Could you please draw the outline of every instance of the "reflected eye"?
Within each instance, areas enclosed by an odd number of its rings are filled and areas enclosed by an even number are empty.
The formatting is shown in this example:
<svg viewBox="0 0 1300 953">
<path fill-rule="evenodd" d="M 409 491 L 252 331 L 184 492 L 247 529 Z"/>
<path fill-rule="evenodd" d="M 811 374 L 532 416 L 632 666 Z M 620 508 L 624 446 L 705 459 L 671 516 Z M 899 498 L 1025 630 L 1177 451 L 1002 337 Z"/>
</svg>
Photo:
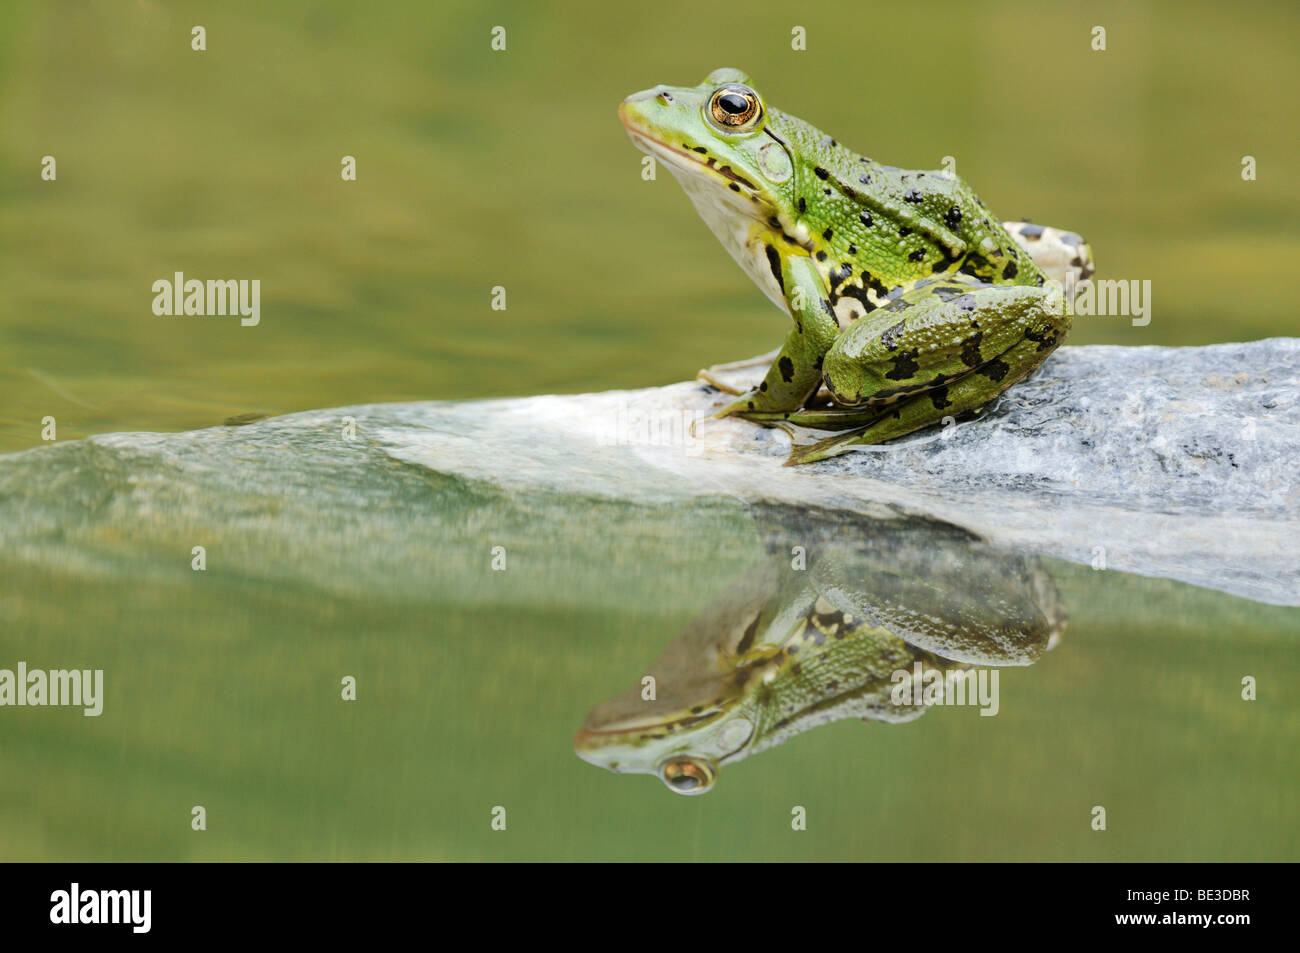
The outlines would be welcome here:
<svg viewBox="0 0 1300 953">
<path fill-rule="evenodd" d="M 709 111 L 713 120 L 726 130 L 744 131 L 745 127 L 754 125 L 761 116 L 761 104 L 756 93 L 748 87 L 740 84 L 728 84 L 717 89 L 710 100 Z"/>
<path fill-rule="evenodd" d="M 678 757 L 665 762 L 660 768 L 660 775 L 665 784 L 676 793 L 691 795 L 703 793 L 710 789 L 715 781 L 717 775 L 716 768 L 710 763 L 693 757 Z"/>
</svg>

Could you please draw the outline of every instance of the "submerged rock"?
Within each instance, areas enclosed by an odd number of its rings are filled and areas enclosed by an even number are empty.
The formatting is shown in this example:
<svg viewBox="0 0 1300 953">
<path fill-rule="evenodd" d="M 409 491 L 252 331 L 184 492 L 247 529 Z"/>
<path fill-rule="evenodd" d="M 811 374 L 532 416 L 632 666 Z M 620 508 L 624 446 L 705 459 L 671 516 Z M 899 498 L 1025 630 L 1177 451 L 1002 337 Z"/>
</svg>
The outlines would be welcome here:
<svg viewBox="0 0 1300 953">
<path fill-rule="evenodd" d="M 1300 411 L 1300 338 L 1192 348 L 1065 347 L 1053 354 L 1032 378 L 1012 388 L 979 420 L 926 431 L 820 463 L 785 468 L 791 435 L 740 421 L 709 418 L 726 396 L 697 382 L 633 391 L 464 402 L 385 404 L 306 412 L 251 423 L 176 434 L 126 433 L 100 436 L 0 457 L 0 537 L 7 559 L 126 569 L 132 549 L 186 547 L 197 537 L 224 539 L 250 575 L 348 578 L 365 571 L 392 582 L 436 538 L 430 527 L 451 525 L 450 505 L 461 522 L 478 518 L 453 487 L 508 499 L 515 512 L 532 512 L 556 539 L 619 529 L 589 524 L 592 500 L 632 503 L 638 519 L 703 520 L 721 504 L 804 504 L 867 516 L 880 508 L 942 520 L 1020 552 L 1057 557 L 1087 566 L 1169 578 L 1265 602 L 1300 605 Z M 758 380 L 764 366 L 728 372 L 737 387 Z"/>
</svg>

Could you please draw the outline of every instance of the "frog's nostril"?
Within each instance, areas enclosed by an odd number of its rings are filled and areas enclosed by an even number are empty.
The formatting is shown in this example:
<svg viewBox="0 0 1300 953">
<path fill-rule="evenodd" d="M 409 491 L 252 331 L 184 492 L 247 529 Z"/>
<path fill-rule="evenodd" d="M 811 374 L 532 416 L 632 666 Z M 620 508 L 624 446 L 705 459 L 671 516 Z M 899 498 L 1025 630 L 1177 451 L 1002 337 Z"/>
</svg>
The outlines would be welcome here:
<svg viewBox="0 0 1300 953">
<path fill-rule="evenodd" d="M 673 99 L 670 93 L 666 91 L 662 91 L 658 94 L 658 98 L 666 104 L 672 103 Z"/>
</svg>

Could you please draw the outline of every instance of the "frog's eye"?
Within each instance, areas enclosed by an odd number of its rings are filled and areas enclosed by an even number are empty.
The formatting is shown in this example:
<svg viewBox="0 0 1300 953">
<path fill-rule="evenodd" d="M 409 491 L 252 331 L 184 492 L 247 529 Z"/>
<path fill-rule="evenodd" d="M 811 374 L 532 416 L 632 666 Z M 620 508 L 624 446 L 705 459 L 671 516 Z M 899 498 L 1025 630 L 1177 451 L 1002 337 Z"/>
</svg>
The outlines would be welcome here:
<svg viewBox="0 0 1300 953">
<path fill-rule="evenodd" d="M 709 102 L 708 111 L 714 122 L 726 131 L 748 131 L 749 127 L 756 125 L 762 114 L 761 103 L 756 93 L 749 87 L 739 84 L 729 84 L 720 87 L 714 92 Z"/>
<path fill-rule="evenodd" d="M 682 756 L 665 761 L 660 767 L 660 777 L 669 788 L 678 794 L 692 795 L 704 793 L 711 788 L 717 777 L 716 767 L 710 762 L 687 756 Z"/>
</svg>

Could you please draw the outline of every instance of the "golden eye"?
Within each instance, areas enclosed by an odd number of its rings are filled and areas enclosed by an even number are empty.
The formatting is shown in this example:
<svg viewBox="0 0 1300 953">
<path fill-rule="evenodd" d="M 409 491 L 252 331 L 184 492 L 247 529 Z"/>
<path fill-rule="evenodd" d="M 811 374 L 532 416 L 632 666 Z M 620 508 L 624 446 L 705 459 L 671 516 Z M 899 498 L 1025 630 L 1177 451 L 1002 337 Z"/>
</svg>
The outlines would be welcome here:
<svg viewBox="0 0 1300 953">
<path fill-rule="evenodd" d="M 691 795 L 703 793 L 711 788 L 716 779 L 717 773 L 716 769 L 710 762 L 687 756 L 667 760 L 660 768 L 660 775 L 665 784 L 677 793 Z"/>
<path fill-rule="evenodd" d="M 709 108 L 712 117 L 717 124 L 727 129 L 739 130 L 754 123 L 761 115 L 761 105 L 756 93 L 748 87 L 740 84 L 730 84 L 718 88 L 711 98 Z"/>
</svg>

